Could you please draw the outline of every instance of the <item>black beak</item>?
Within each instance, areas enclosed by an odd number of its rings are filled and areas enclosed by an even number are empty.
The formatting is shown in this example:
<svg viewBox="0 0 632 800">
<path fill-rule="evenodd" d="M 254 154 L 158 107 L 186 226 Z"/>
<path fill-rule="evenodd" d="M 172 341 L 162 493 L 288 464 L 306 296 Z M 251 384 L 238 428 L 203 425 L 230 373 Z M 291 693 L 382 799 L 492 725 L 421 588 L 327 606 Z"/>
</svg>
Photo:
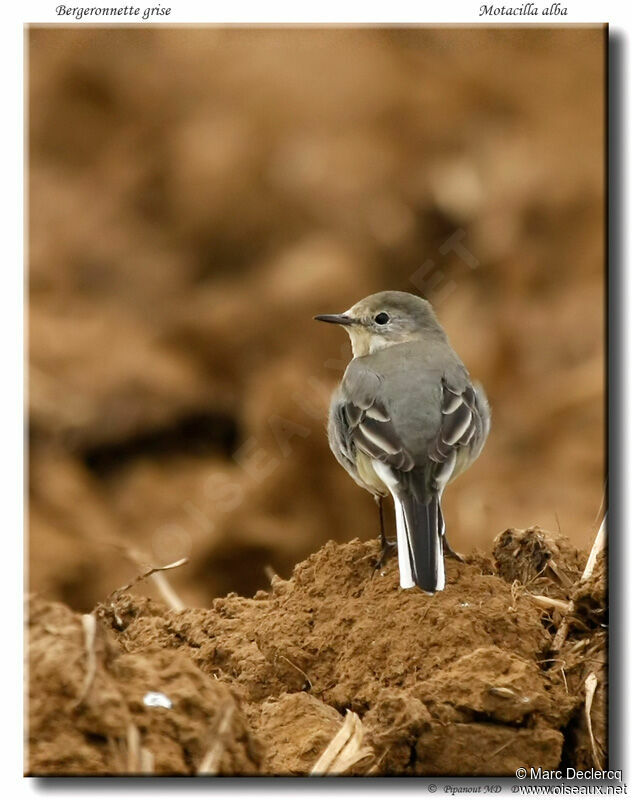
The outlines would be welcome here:
<svg viewBox="0 0 632 800">
<path fill-rule="evenodd" d="M 315 320 L 320 321 L 337 324 L 346 325 L 351 325 L 356 321 L 350 317 L 349 317 L 344 314 L 326 314 L 322 315 L 318 315 L 314 317 Z"/>
</svg>

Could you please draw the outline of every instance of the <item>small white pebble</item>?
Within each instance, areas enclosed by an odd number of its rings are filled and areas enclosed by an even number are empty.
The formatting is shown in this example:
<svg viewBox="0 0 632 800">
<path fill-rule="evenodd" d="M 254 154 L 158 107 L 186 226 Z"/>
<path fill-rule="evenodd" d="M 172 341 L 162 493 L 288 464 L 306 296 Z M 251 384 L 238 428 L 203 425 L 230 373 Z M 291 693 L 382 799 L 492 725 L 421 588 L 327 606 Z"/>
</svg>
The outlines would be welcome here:
<svg viewBox="0 0 632 800">
<path fill-rule="evenodd" d="M 159 707 L 171 709 L 173 705 L 171 699 L 161 692 L 147 692 L 144 697 L 143 700 L 144 705 L 150 707 Z"/>
</svg>

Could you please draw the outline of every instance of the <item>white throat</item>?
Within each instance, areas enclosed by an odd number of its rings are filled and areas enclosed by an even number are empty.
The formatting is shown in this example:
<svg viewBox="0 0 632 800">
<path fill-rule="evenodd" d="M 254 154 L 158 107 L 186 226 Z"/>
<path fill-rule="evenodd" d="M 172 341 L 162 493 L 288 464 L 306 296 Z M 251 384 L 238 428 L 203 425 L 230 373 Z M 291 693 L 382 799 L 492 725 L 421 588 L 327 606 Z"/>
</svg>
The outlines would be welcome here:
<svg viewBox="0 0 632 800">
<path fill-rule="evenodd" d="M 397 341 L 388 340 L 384 337 L 369 331 L 363 327 L 356 327 L 355 326 L 345 328 L 351 340 L 352 351 L 354 358 L 365 356 L 394 345 Z"/>
</svg>

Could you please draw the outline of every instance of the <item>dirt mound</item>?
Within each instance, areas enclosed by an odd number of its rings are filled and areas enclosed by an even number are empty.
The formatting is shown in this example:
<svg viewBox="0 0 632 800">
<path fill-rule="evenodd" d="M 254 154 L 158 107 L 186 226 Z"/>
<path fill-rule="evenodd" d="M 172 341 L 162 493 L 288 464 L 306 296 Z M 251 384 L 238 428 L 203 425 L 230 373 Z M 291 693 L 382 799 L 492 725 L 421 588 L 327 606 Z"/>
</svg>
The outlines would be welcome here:
<svg viewBox="0 0 632 800">
<path fill-rule="evenodd" d="M 472 557 L 465 563 L 447 560 L 447 589 L 433 597 L 399 589 L 395 559 L 376 573 L 377 543 L 356 540 L 343 545 L 330 542 L 295 568 L 291 580 L 273 579 L 270 589 L 247 599 L 234 594 L 215 600 L 211 608 L 172 611 L 154 601 L 129 594 L 115 595 L 89 615 L 77 615 L 62 605 L 33 598 L 30 610 L 30 774 L 87 774 L 153 772 L 161 774 L 307 774 L 312 770 L 367 774 L 510 775 L 520 766 L 556 767 L 562 759 L 571 764 L 595 763 L 604 753 L 605 675 L 598 673 L 591 741 L 584 707 L 585 677 L 605 656 L 605 635 L 594 601 L 585 615 L 577 583 L 561 602 L 558 576 L 550 575 L 548 595 L 541 584 L 536 598 L 526 585 L 504 579 L 485 557 Z M 558 608 L 564 603 L 574 618 L 558 651 L 553 647 L 563 619 Z M 557 544 L 557 565 L 564 574 L 572 572 L 573 564 L 563 561 L 569 550 Z M 512 532 L 535 550 L 543 532 Z M 594 580 L 587 592 L 595 595 Z"/>
</svg>

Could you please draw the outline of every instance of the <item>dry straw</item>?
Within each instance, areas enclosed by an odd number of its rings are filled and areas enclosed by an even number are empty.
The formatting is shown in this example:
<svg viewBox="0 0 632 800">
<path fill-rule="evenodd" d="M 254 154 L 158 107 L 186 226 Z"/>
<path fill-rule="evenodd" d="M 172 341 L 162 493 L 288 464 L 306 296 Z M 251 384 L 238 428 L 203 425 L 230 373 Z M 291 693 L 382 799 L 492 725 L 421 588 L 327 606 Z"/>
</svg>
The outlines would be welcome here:
<svg viewBox="0 0 632 800">
<path fill-rule="evenodd" d="M 607 534 L 606 523 L 607 518 L 605 515 L 596 536 L 583 573 L 579 581 L 579 584 L 583 583 L 590 579 L 594 570 L 598 556 L 605 548 Z M 562 647 L 567 637 L 570 621 L 570 616 L 574 610 L 574 603 L 570 602 L 564 618 L 559 627 L 553 642 L 552 649 L 558 652 Z"/>
<path fill-rule="evenodd" d="M 312 768 L 310 775 L 328 775 L 343 774 L 354 765 L 367 758 L 373 756 L 373 750 L 367 746 L 363 746 L 365 732 L 363 724 L 357 714 L 348 710 L 342 725 Z"/>
<path fill-rule="evenodd" d="M 219 771 L 221 760 L 225 750 L 226 736 L 229 731 L 235 708 L 231 704 L 222 712 L 219 724 L 213 738 L 213 742 L 207 751 L 199 765 L 197 772 L 198 775 L 217 775 Z"/>
<path fill-rule="evenodd" d="M 598 770 L 603 769 L 598 754 L 597 746 L 593 731 L 591 715 L 592 705 L 596 689 L 598 684 L 598 680 L 595 673 L 590 673 L 587 677 L 585 683 L 585 708 L 586 722 L 590 740 L 593 759 L 595 765 Z"/>
<path fill-rule="evenodd" d="M 172 588 L 162 573 L 182 566 L 189 561 L 186 557 L 166 565 L 148 568 L 129 583 L 113 592 L 111 596 L 117 596 L 133 587 L 142 581 L 150 577 L 152 578 L 166 603 L 172 610 L 181 611 L 185 609 L 185 605 Z M 131 551 L 128 553 L 139 566 L 142 566 L 142 561 L 135 552 Z"/>
</svg>

